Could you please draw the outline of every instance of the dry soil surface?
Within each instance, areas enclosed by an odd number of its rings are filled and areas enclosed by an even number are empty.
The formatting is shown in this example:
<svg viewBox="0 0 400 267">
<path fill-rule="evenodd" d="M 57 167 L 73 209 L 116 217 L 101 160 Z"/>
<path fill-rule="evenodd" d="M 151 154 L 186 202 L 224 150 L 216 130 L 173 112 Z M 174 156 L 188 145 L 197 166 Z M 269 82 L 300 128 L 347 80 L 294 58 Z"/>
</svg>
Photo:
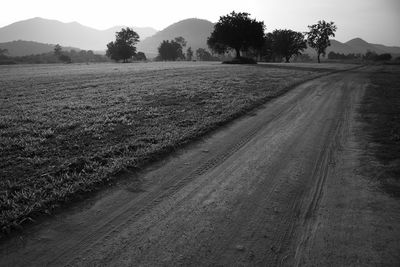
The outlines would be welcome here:
<svg viewBox="0 0 400 267">
<path fill-rule="evenodd" d="M 229 125 L 185 149 L 135 175 L 118 186 L 103 193 L 83 205 L 77 205 L 69 210 L 28 229 L 23 235 L 14 237 L 0 244 L 0 263 L 4 266 L 99 266 L 254 265 L 258 266 L 295 265 L 339 266 L 362 265 L 399 265 L 399 203 L 377 190 L 372 180 L 362 174 L 360 141 L 358 135 L 357 108 L 368 82 L 369 68 L 360 69 L 334 74 L 305 83 L 265 105 L 253 113 Z"/>
</svg>

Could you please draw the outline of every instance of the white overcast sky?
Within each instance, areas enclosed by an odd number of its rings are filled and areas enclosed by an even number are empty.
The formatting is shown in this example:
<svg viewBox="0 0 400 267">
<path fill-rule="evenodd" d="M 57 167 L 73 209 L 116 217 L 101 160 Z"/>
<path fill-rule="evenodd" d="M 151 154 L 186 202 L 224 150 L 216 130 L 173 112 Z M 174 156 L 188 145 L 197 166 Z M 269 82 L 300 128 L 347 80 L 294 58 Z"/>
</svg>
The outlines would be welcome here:
<svg viewBox="0 0 400 267">
<path fill-rule="evenodd" d="M 268 31 L 286 28 L 303 32 L 307 30 L 307 26 L 315 23 L 319 20 L 334 21 L 338 27 L 335 39 L 344 42 L 355 37 L 360 37 L 369 42 L 400 46 L 400 0 L 263 0 L 202 0 L 198 1 L 182 0 L 145 0 L 141 1 L 131 0 L 70 0 L 66 1 L 44 0 L 1 0 L 0 28 L 17 21 L 37 17 L 59 20 L 63 22 L 70 22 L 75 21 L 87 26 L 99 29 L 105 29 L 116 25 L 137 26 L 148 26 L 161 30 L 173 23 L 186 18 L 199 18 L 217 22 L 220 16 L 228 14 L 233 10 L 250 13 L 253 18 L 264 21 Z"/>
</svg>

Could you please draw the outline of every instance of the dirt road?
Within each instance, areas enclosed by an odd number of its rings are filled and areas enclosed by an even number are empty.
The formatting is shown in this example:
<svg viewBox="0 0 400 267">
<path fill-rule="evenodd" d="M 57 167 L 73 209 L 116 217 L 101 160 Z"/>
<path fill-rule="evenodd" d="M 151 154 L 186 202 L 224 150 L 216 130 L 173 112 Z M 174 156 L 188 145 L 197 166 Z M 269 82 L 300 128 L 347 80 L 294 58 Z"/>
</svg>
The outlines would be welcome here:
<svg viewBox="0 0 400 267">
<path fill-rule="evenodd" d="M 26 235 L 9 240 L 1 245 L 0 263 L 5 266 L 46 266 L 82 265 L 99 266 L 216 265 L 259 265 L 263 266 L 286 265 L 358 265 L 382 263 L 382 256 L 371 239 L 389 235 L 393 229 L 377 231 L 380 218 L 357 204 L 377 194 L 368 189 L 367 184 L 356 172 L 358 153 L 357 139 L 354 133 L 356 108 L 368 82 L 365 68 L 331 75 L 308 82 L 267 104 L 252 114 L 237 121 L 158 164 L 150 167 L 117 187 L 96 197 L 84 206 L 79 206 L 29 229 Z M 398 216 L 391 219 L 385 223 L 394 226 Z"/>
</svg>

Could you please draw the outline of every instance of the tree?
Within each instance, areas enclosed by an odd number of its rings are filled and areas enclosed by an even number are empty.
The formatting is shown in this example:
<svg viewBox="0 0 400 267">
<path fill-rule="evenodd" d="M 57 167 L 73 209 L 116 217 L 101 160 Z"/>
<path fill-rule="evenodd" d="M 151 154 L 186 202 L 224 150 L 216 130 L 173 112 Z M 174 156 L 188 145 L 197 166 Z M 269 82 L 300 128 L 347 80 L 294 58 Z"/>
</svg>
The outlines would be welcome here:
<svg viewBox="0 0 400 267">
<path fill-rule="evenodd" d="M 196 56 L 198 60 L 203 61 L 210 61 L 214 59 L 213 57 L 206 49 L 202 48 L 198 48 L 196 51 Z"/>
<path fill-rule="evenodd" d="M 385 54 L 381 54 L 377 56 L 375 60 L 380 61 L 390 61 L 392 59 L 392 55 L 389 53 L 383 53 Z"/>
<path fill-rule="evenodd" d="M 180 44 L 182 48 L 186 47 L 187 43 L 185 39 L 181 36 L 177 37 L 176 37 L 174 41 Z"/>
<path fill-rule="evenodd" d="M 267 61 L 274 61 L 274 57 L 272 49 L 272 41 L 273 43 L 272 33 L 267 33 L 265 36 L 264 43 L 260 51 L 262 60 Z"/>
<path fill-rule="evenodd" d="M 236 53 L 236 58 L 240 58 L 240 51 L 246 51 L 251 47 L 256 49 L 260 49 L 264 42 L 264 22 L 259 22 L 254 19 L 249 18 L 250 14 L 248 13 L 237 13 L 233 12 L 225 16 L 221 16 L 218 22 L 215 24 L 214 29 L 207 41 L 208 46 L 217 53 L 224 53 L 230 49 L 233 49 Z"/>
<path fill-rule="evenodd" d="M 64 54 L 62 50 L 62 47 L 58 44 L 56 45 L 55 45 L 54 49 L 54 53 L 60 61 L 66 63 L 70 63 L 72 62 L 71 58 L 67 55 Z"/>
<path fill-rule="evenodd" d="M 167 40 L 163 40 L 163 41 L 158 48 L 159 55 L 158 57 L 162 60 L 163 60 L 170 61 L 168 60 L 174 61 L 179 58 L 184 58 L 183 52 L 182 51 L 182 47 L 181 43 L 176 41 L 176 39 L 174 40 L 169 41 Z"/>
<path fill-rule="evenodd" d="M 62 54 L 62 47 L 58 44 L 56 44 L 54 48 L 54 54 L 58 57 L 60 57 Z"/>
<path fill-rule="evenodd" d="M 327 47 L 330 46 L 330 42 L 329 38 L 330 36 L 334 37 L 336 33 L 333 33 L 337 30 L 337 26 L 333 24 L 335 23 L 333 22 L 329 22 L 329 23 L 323 20 L 317 22 L 319 23 L 309 26 L 308 25 L 309 31 L 307 34 L 307 40 L 309 45 L 316 50 L 318 59 L 318 63 L 320 63 L 320 57 L 321 53 L 324 57 L 325 56 Z"/>
<path fill-rule="evenodd" d="M 107 48 L 106 55 L 112 59 L 116 61 L 123 60 L 124 64 L 130 58 L 136 54 L 136 49 L 135 45 L 139 42 L 139 35 L 134 31 L 128 27 L 126 28 L 122 28 L 121 31 L 117 32 L 115 36 L 116 40 L 107 44 Z"/>
<path fill-rule="evenodd" d="M 70 57 L 67 55 L 63 54 L 59 56 L 59 60 L 65 63 L 71 63 L 72 61 Z"/>
<path fill-rule="evenodd" d="M 193 57 L 193 52 L 191 47 L 189 47 L 186 52 L 186 59 L 189 61 L 191 61 Z"/>
<path fill-rule="evenodd" d="M 147 59 L 144 53 L 143 52 L 139 52 L 135 55 L 135 59 L 138 61 L 146 61 Z"/>
<path fill-rule="evenodd" d="M 300 55 L 303 50 L 307 48 L 306 41 L 303 34 L 299 32 L 297 32 L 290 30 L 273 30 L 272 34 L 268 35 L 271 40 L 271 45 L 272 53 L 280 56 L 280 58 L 284 57 L 287 63 L 290 59 L 293 55 Z"/>
<path fill-rule="evenodd" d="M 8 54 L 8 49 L 4 49 L 0 48 L 0 56 L 6 56 L 4 55 Z"/>
</svg>

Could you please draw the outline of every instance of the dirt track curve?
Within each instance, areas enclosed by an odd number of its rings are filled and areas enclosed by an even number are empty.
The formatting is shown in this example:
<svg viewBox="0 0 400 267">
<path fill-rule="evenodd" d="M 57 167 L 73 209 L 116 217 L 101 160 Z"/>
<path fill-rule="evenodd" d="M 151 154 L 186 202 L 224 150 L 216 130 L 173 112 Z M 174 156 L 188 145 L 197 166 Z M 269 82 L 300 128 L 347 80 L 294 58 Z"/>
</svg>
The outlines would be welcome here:
<svg viewBox="0 0 400 267">
<path fill-rule="evenodd" d="M 367 82 L 363 68 L 330 75 L 302 84 L 284 95 L 268 103 L 253 113 L 227 126 L 201 141 L 137 175 L 134 183 L 121 185 L 89 203 L 43 223 L 30 231 L 24 239 L 14 238 L 1 245 L 0 263 L 6 266 L 71 266 L 82 265 L 99 266 L 216 265 L 258 265 L 265 266 L 302 264 L 312 245 L 311 235 L 315 229 L 319 206 L 328 180 L 336 173 L 343 149 L 348 139 L 355 110 Z"/>
</svg>

